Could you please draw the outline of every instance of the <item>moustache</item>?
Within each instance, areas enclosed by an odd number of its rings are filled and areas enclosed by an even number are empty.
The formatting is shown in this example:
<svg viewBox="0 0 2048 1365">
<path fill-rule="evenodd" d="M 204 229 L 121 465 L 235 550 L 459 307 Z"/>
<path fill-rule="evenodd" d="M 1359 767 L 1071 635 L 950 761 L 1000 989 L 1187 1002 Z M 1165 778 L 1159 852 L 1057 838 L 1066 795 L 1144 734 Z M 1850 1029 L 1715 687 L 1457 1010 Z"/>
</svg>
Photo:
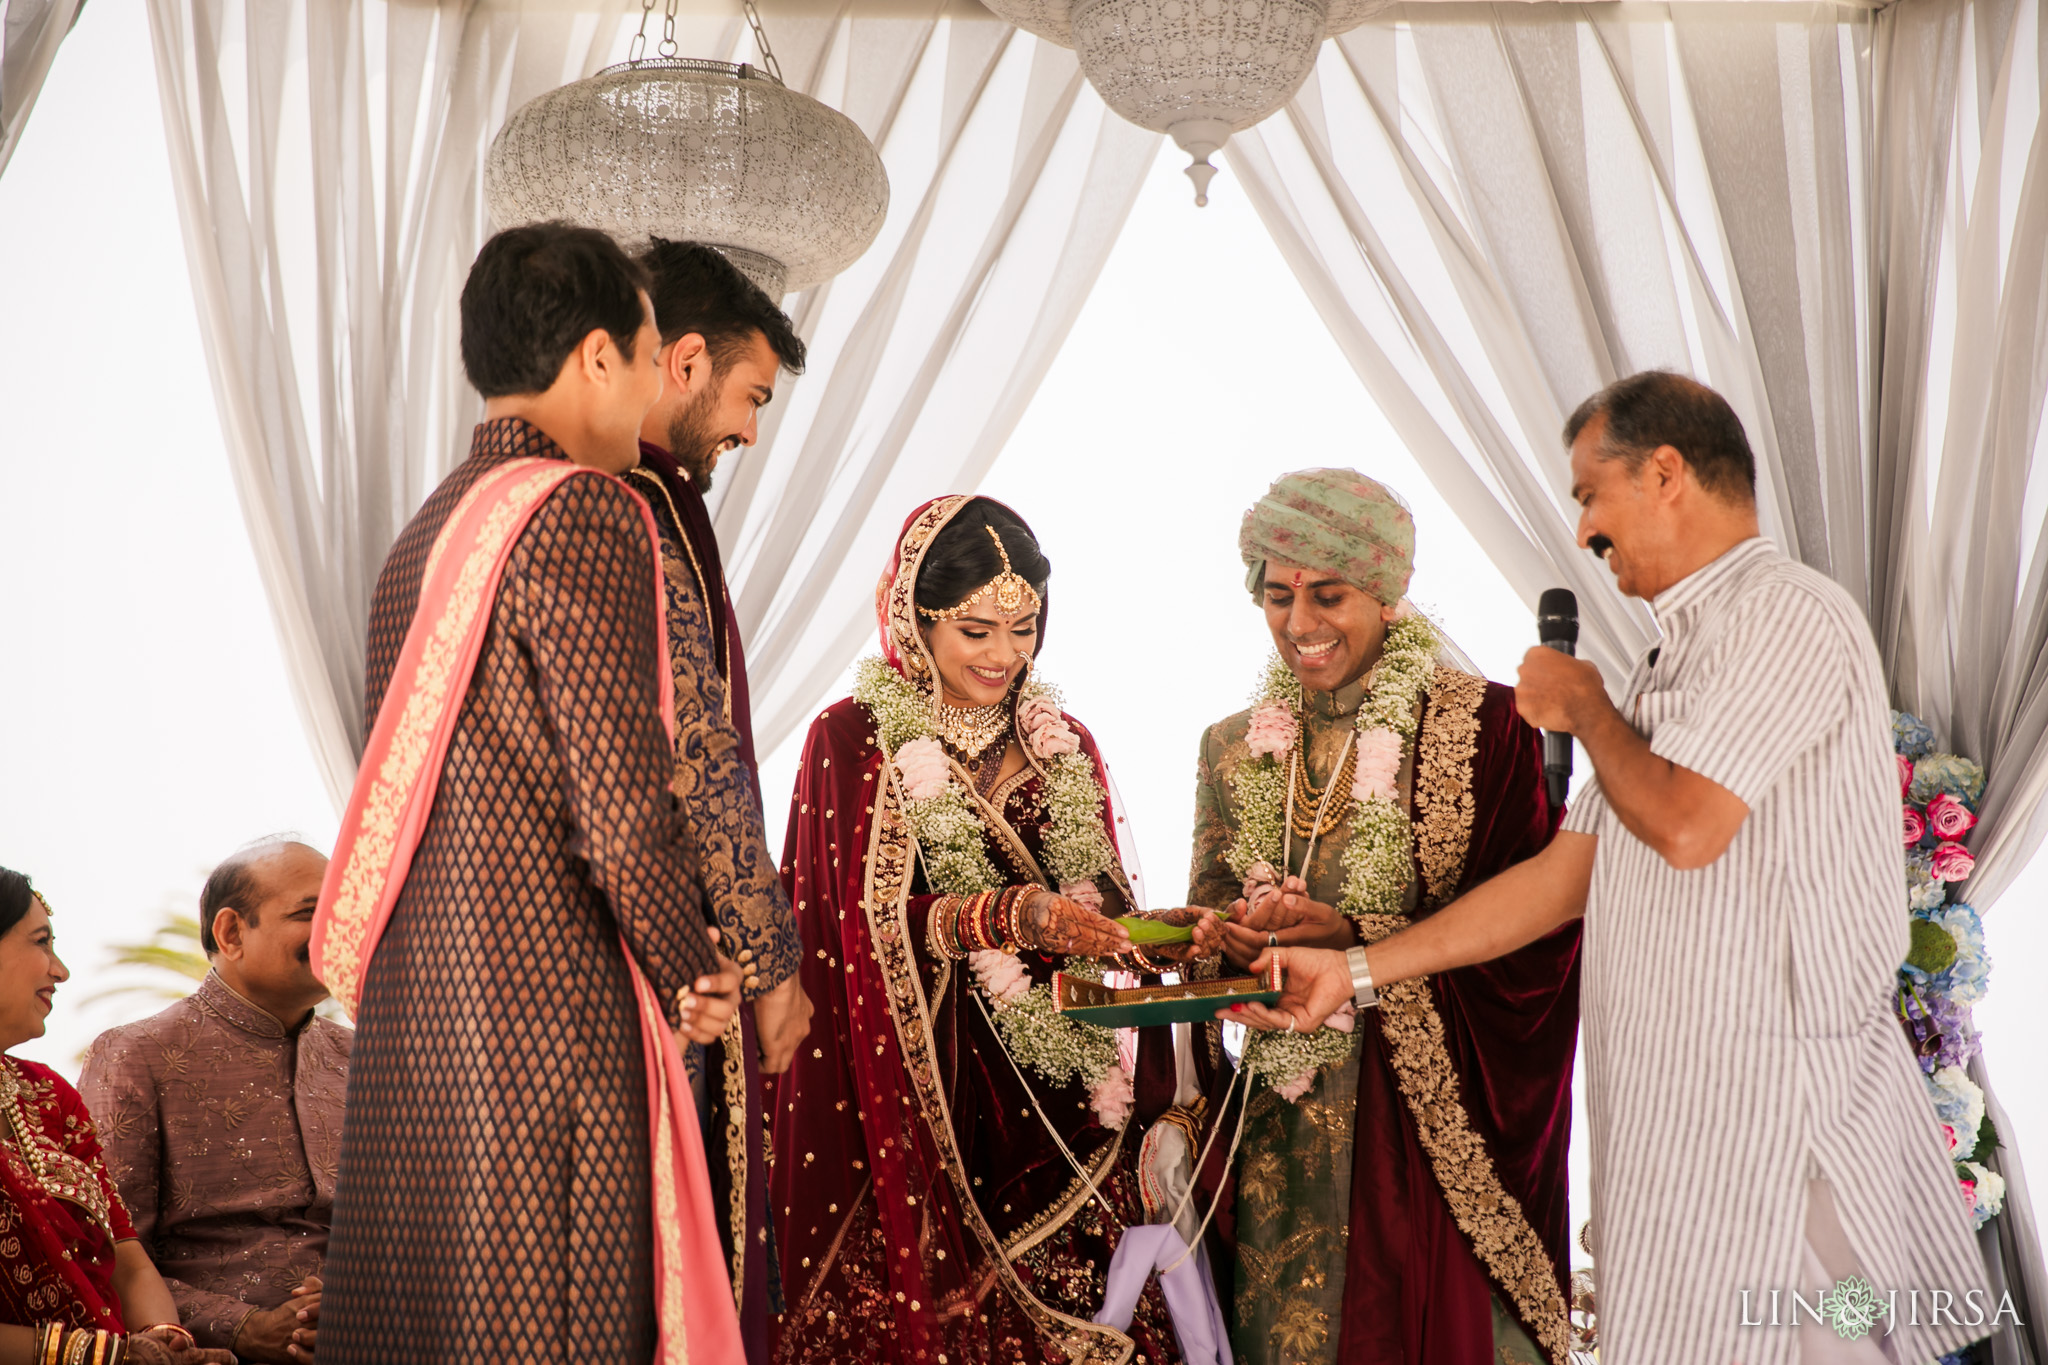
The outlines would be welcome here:
<svg viewBox="0 0 2048 1365">
<path fill-rule="evenodd" d="M 1615 548 L 1614 544 L 1607 536 L 1600 534 L 1596 534 L 1588 541 L 1588 550 L 1604 562 L 1607 557 Z"/>
</svg>

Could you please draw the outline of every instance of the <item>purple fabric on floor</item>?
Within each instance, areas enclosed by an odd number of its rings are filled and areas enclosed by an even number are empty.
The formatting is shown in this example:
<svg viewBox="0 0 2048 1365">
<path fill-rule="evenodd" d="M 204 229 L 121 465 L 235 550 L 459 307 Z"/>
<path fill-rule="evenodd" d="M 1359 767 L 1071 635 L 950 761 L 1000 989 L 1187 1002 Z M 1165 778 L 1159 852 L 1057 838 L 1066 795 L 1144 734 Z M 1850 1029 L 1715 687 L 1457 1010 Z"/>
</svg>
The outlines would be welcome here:
<svg viewBox="0 0 2048 1365">
<path fill-rule="evenodd" d="M 1093 1321 L 1122 1330 L 1129 1326 L 1140 1296 L 1154 1271 L 1161 1271 L 1161 1287 L 1186 1365 L 1231 1365 L 1232 1357 L 1227 1331 L 1204 1250 L 1188 1257 L 1186 1243 L 1172 1224 L 1148 1224 L 1127 1228 L 1108 1269 L 1105 1304 Z"/>
</svg>

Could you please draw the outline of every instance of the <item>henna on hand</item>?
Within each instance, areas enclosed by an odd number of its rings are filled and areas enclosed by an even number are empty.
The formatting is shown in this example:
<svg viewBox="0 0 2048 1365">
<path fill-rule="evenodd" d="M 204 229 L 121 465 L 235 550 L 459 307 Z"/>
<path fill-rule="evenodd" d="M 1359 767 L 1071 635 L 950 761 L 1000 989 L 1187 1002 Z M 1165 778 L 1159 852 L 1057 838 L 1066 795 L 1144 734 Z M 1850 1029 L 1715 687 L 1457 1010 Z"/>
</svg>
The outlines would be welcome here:
<svg viewBox="0 0 2048 1365">
<path fill-rule="evenodd" d="M 1021 927 L 1024 947 L 1057 954 L 1105 957 L 1129 951 L 1132 945 L 1127 932 L 1121 925 L 1054 892 L 1041 889 L 1033 892 L 1024 902 Z"/>
</svg>

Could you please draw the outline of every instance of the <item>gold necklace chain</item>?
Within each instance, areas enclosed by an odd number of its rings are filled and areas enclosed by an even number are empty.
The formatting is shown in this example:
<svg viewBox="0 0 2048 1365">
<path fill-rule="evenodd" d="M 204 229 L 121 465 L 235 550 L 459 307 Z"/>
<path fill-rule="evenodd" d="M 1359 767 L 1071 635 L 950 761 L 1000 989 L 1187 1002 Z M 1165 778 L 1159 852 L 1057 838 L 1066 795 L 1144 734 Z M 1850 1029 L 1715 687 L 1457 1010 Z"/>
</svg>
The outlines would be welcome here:
<svg viewBox="0 0 2048 1365">
<path fill-rule="evenodd" d="M 979 707 L 955 707 L 943 702 L 939 703 L 936 727 L 939 738 L 950 748 L 969 759 L 978 757 L 1000 738 L 1007 737 L 1011 724 L 1011 717 L 1007 701 Z"/>
<path fill-rule="evenodd" d="M 1358 748 L 1356 743 L 1347 745 L 1344 760 L 1331 780 L 1337 789 L 1327 807 L 1323 806 L 1323 795 L 1329 788 L 1317 788 L 1309 778 L 1305 742 L 1302 751 L 1291 766 L 1294 794 L 1291 826 L 1294 836 L 1305 839 L 1321 839 L 1348 818 L 1355 803 L 1351 790 L 1355 776 Z M 1306 728 L 1303 724 L 1299 733 L 1306 739 Z"/>
</svg>

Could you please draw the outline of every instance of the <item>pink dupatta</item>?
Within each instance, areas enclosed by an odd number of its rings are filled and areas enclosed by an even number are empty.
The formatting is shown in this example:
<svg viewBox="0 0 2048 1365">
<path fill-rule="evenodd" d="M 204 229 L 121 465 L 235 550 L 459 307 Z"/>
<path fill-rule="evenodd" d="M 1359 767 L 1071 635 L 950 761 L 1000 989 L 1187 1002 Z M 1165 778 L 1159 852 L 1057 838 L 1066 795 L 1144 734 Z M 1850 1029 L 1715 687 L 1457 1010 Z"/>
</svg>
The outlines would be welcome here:
<svg viewBox="0 0 2048 1365">
<path fill-rule="evenodd" d="M 498 586 L 513 546 L 536 510 L 556 488 L 574 475 L 611 476 L 562 461 L 520 458 L 478 481 L 454 508 L 430 552 L 415 613 L 358 773 L 322 890 L 311 939 L 312 967 L 336 998 L 354 1015 L 373 953 L 405 883 L 411 859 L 430 817 L 446 752 L 489 625 Z M 702 1139 L 681 1052 L 655 992 L 621 938 L 640 1016 L 650 1120 L 658 1365 L 719 1365 L 744 1358 L 733 1297 L 722 1276 L 705 1275 L 702 1267 L 723 1266 Z M 661 714 L 673 737 L 674 713 L 658 542 L 650 510 L 637 497 L 648 534 L 661 679 Z"/>
</svg>

